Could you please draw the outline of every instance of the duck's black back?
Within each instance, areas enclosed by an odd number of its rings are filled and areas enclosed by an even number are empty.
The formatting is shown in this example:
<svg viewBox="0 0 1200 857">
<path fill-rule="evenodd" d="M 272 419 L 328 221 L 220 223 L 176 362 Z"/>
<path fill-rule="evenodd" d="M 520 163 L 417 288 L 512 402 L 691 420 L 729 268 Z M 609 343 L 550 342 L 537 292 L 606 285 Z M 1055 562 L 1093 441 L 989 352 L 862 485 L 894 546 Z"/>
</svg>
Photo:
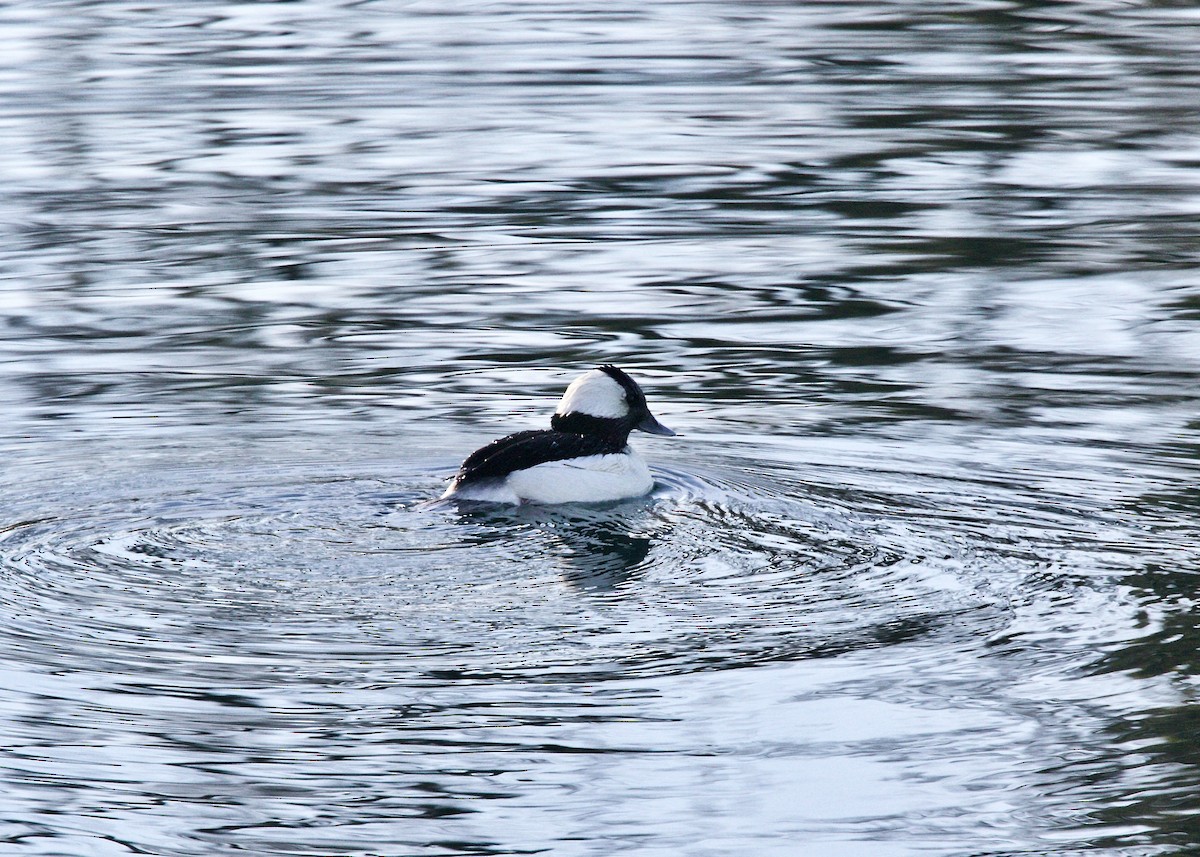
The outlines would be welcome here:
<svg viewBox="0 0 1200 857">
<path fill-rule="evenodd" d="M 457 485 L 491 479 L 500 479 L 515 471 L 529 468 L 541 464 L 583 456 L 620 453 L 626 446 L 625 438 L 547 430 L 530 430 L 516 433 L 494 441 L 472 453 L 463 463 L 455 480 Z"/>
</svg>

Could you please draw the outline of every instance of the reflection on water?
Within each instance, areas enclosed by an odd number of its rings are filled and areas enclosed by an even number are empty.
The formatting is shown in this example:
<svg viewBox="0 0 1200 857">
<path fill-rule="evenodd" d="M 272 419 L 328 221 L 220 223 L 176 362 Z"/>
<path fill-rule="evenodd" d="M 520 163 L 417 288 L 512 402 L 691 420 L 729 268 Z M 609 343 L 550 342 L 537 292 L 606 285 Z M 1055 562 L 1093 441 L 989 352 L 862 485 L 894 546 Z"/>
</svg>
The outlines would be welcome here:
<svg viewBox="0 0 1200 857">
<path fill-rule="evenodd" d="M 654 527 L 649 509 L 644 515 L 628 516 L 609 503 L 595 509 L 585 506 L 554 508 L 525 507 L 519 511 L 524 515 L 536 516 L 532 525 L 544 535 L 549 553 L 557 555 L 564 564 L 563 579 L 587 592 L 598 593 L 613 592 L 628 586 L 650 557 Z M 507 510 L 500 510 L 500 514 L 512 514 Z"/>
<path fill-rule="evenodd" d="M 1200 386 L 1197 266 L 1199 22 L 1188 4 L 868 3 L 446 4 L 367 2 L 129 4 L 12 5 L 0 11 L 2 104 L 0 428 L 0 711 L 4 712 L 0 842 L 20 854 L 603 854 L 1187 854 L 1200 844 L 1194 741 L 1197 408 Z M 594 508 L 423 506 L 467 452 L 507 431 L 544 425 L 567 380 L 602 361 L 633 368 L 678 441 L 636 440 L 659 480 L 650 498 Z"/>
</svg>

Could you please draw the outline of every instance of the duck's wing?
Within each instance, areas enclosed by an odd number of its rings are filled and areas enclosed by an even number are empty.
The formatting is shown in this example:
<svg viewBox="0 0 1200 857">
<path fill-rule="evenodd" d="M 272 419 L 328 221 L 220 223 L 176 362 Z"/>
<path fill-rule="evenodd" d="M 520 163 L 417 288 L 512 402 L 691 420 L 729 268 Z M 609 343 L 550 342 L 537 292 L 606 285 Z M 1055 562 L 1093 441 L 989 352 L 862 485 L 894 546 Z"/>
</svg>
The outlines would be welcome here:
<svg viewBox="0 0 1200 857">
<path fill-rule="evenodd" d="M 611 443 L 600 437 L 548 430 L 533 430 L 516 433 L 494 441 L 472 453 L 462 464 L 454 482 L 459 484 L 504 477 L 516 470 L 526 469 L 541 464 L 582 456 L 608 454 L 619 452 Z"/>
</svg>

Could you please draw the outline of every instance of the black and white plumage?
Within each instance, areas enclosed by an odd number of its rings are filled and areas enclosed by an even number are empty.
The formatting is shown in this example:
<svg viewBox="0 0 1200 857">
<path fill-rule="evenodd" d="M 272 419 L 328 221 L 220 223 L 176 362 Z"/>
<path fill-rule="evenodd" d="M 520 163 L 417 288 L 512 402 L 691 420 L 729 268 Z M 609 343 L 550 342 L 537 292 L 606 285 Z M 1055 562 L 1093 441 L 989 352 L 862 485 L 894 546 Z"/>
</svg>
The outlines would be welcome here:
<svg viewBox="0 0 1200 857">
<path fill-rule="evenodd" d="M 609 364 L 584 374 L 569 385 L 552 418 L 550 430 L 522 431 L 497 440 L 472 453 L 463 463 L 443 497 L 509 503 L 541 503 L 600 502 L 644 495 L 650 491 L 654 482 L 643 459 L 627 445 L 630 432 L 636 429 L 660 435 L 674 435 L 650 413 L 643 391 L 625 372 Z"/>
</svg>

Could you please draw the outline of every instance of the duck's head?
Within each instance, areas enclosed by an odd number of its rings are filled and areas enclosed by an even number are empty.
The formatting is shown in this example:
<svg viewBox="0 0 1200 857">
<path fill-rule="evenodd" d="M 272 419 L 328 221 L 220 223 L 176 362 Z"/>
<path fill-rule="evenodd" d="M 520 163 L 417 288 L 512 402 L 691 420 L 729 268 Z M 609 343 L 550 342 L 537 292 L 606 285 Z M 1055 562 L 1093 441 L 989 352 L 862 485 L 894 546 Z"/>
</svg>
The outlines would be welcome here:
<svg viewBox="0 0 1200 857">
<path fill-rule="evenodd" d="M 636 382 L 622 370 L 612 365 L 604 365 L 579 377 L 569 385 L 552 418 L 552 427 L 557 430 L 582 434 L 627 434 L 634 429 L 660 435 L 672 436 L 676 433 L 660 423 L 650 412 L 643 392 Z"/>
</svg>

